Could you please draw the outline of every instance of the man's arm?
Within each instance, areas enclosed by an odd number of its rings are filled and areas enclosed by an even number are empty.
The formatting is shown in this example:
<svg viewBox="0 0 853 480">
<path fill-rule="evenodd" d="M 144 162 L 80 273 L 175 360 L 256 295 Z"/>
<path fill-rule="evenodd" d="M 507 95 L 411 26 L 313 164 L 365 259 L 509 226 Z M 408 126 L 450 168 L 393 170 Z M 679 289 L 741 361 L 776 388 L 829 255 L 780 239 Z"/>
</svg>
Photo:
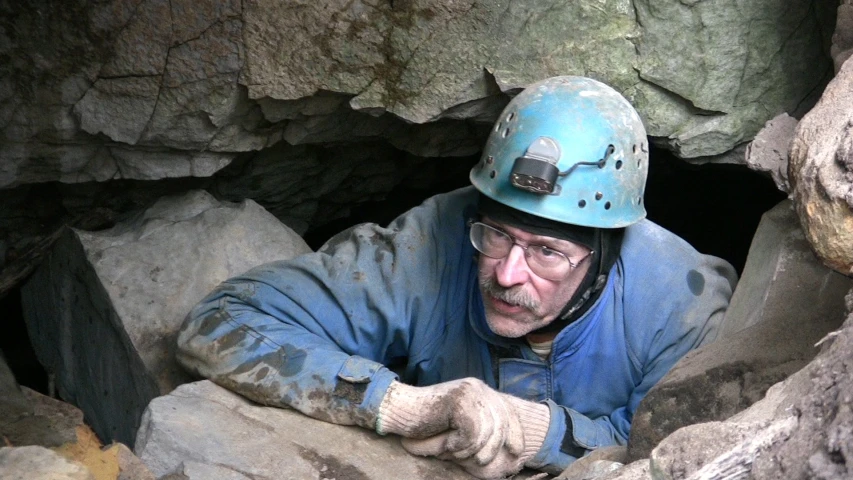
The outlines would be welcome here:
<svg viewBox="0 0 853 480">
<path fill-rule="evenodd" d="M 459 191 L 431 199 L 401 216 L 386 228 L 364 223 L 332 238 L 320 251 L 291 260 L 264 265 L 223 283 L 192 310 L 179 333 L 177 359 L 188 369 L 263 404 L 292 407 L 312 417 L 341 424 L 356 424 L 372 429 L 385 391 L 397 376 L 384 366 L 396 359 L 408 357 L 415 340 L 442 331 L 448 309 L 456 308 L 460 294 L 456 270 L 447 268 L 470 260 L 470 252 L 462 252 L 465 230 L 464 210 L 471 202 L 473 191 Z"/>
<path fill-rule="evenodd" d="M 306 258 L 299 261 L 269 264 L 223 283 L 191 312 L 179 334 L 177 358 L 188 369 L 196 373 L 262 404 L 293 408 L 315 418 L 339 424 L 355 424 L 372 429 L 384 391 L 397 376 L 382 365 L 391 332 L 375 328 L 376 321 L 366 321 L 360 325 L 351 325 L 338 300 L 315 279 L 309 264 L 323 260 Z"/>
</svg>

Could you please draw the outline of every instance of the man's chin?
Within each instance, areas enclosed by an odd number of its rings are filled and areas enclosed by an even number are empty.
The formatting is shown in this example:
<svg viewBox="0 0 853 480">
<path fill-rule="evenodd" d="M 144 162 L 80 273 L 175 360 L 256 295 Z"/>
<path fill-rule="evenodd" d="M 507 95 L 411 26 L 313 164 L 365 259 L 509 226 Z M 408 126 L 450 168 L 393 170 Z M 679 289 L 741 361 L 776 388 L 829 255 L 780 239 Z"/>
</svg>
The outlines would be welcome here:
<svg viewBox="0 0 853 480">
<path fill-rule="evenodd" d="M 490 314 L 487 311 L 487 323 L 493 333 L 502 337 L 509 338 L 520 338 L 541 326 L 536 323 L 529 323 L 522 321 L 516 320 L 498 315 Z"/>
</svg>

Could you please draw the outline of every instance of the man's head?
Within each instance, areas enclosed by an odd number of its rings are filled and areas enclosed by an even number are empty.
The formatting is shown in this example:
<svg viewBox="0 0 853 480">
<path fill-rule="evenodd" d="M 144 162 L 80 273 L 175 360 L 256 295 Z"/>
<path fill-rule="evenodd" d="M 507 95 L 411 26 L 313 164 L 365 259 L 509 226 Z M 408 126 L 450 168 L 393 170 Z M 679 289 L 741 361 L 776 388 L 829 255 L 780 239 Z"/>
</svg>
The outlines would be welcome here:
<svg viewBox="0 0 853 480">
<path fill-rule="evenodd" d="M 537 330 L 566 323 L 600 287 L 603 279 L 617 258 L 623 228 L 644 218 L 646 213 L 642 201 L 648 166 L 648 152 L 645 130 L 639 117 L 628 101 L 613 89 L 597 81 L 581 77 L 555 77 L 531 85 L 513 99 L 501 114 L 492 131 L 480 162 L 471 171 L 470 180 L 481 193 L 480 222 L 472 226 L 471 241 L 481 253 L 479 261 L 480 284 L 489 325 L 495 333 L 508 337 L 518 337 Z"/>
</svg>

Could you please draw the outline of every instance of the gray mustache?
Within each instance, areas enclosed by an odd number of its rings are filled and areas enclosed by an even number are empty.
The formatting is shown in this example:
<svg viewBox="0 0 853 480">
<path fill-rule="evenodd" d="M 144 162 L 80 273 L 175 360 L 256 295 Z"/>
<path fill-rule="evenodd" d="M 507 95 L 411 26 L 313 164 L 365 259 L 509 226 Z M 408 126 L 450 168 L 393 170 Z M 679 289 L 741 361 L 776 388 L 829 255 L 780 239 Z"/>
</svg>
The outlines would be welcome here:
<svg viewBox="0 0 853 480">
<path fill-rule="evenodd" d="M 516 286 L 508 288 L 500 286 L 493 277 L 480 279 L 480 285 L 483 292 L 504 302 L 520 306 L 533 311 L 538 310 L 540 303 L 528 292 L 521 286 Z"/>
</svg>

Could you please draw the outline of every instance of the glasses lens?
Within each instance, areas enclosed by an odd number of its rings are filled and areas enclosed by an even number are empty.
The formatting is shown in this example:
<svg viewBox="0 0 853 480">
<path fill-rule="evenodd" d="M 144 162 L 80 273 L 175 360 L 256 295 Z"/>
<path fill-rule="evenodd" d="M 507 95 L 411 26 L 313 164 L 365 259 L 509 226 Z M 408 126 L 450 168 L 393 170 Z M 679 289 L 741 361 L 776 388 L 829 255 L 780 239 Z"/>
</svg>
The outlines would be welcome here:
<svg viewBox="0 0 853 480">
<path fill-rule="evenodd" d="M 513 244 L 512 239 L 505 233 L 501 231 L 482 223 L 472 223 L 470 237 L 472 244 L 478 251 L 487 256 L 493 258 L 503 258 L 508 254 Z"/>
<path fill-rule="evenodd" d="M 533 272 L 543 278 L 554 280 L 561 279 L 566 276 L 571 268 L 570 260 L 562 253 L 546 246 L 538 245 L 530 245 L 527 250 L 528 254 L 527 258 L 528 264 Z"/>
</svg>

